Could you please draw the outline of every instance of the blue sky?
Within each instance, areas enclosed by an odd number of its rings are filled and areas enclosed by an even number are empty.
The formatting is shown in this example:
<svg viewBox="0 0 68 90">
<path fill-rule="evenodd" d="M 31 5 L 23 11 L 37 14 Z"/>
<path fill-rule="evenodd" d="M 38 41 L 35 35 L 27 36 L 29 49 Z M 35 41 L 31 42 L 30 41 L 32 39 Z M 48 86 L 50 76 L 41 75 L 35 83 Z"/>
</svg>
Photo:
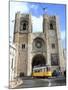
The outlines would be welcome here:
<svg viewBox="0 0 68 90">
<path fill-rule="evenodd" d="M 65 49 L 65 36 L 66 26 L 65 22 L 67 21 L 65 21 L 66 19 L 65 15 L 66 16 L 65 10 L 66 12 L 65 8 L 66 9 L 65 5 L 61 4 L 53 4 L 39 3 L 34 3 L 30 2 L 32 3 L 28 2 L 30 3 L 22 2 L 10 2 L 10 36 L 13 37 L 14 23 L 15 22 L 11 22 L 15 19 L 15 13 L 19 11 L 22 13 L 31 13 L 32 15 L 32 20 L 33 28 L 33 32 L 41 32 L 42 30 L 42 20 L 43 22 L 42 15 L 45 14 L 51 15 L 55 15 L 59 16 L 60 26 L 61 36 L 62 44 L 62 45 Z M 46 9 L 44 12 L 43 8 L 47 8 Z"/>
</svg>

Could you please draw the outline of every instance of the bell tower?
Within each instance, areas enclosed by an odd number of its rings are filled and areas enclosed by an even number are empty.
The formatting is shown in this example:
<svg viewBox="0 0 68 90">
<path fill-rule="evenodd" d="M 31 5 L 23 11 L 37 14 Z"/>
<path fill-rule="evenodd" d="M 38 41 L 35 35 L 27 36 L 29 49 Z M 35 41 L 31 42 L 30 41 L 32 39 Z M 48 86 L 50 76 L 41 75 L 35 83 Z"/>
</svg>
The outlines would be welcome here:
<svg viewBox="0 0 68 90">
<path fill-rule="evenodd" d="M 61 40 L 60 36 L 61 38 L 60 34 L 60 30 L 58 29 L 60 29 L 59 25 L 59 21 L 58 16 L 55 16 L 43 15 L 43 32 L 46 36 L 46 40 L 47 52 L 47 64 L 51 66 L 53 71 L 53 69 L 55 69 L 59 68 L 57 69 L 61 68 L 59 69 L 61 70 L 65 67 L 64 64 L 63 52 L 61 44 Z"/>
<path fill-rule="evenodd" d="M 16 72 L 17 76 L 22 75 L 24 76 L 25 75 L 26 77 L 27 73 L 27 67 L 28 53 L 28 35 L 31 31 L 32 32 L 31 18 L 31 15 L 29 14 L 21 14 L 19 11 L 17 14 L 16 12 L 15 19 L 14 32 L 14 40 L 13 40 L 15 44 L 17 52 L 16 53 L 16 66 L 15 64 L 16 68 Z"/>
</svg>

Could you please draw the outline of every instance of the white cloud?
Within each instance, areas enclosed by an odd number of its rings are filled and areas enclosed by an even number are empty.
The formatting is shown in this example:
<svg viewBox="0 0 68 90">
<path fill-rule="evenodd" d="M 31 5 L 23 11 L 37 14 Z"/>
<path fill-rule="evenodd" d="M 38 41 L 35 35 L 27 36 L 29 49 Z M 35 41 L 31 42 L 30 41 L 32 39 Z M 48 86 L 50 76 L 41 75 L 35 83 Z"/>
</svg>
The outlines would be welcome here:
<svg viewBox="0 0 68 90">
<path fill-rule="evenodd" d="M 29 11 L 28 4 L 27 3 L 15 2 L 10 2 L 10 14 L 13 19 L 14 17 L 16 12 L 20 11 L 22 13 L 28 13 Z"/>
<path fill-rule="evenodd" d="M 41 32 L 42 30 L 42 20 L 43 22 L 42 16 L 38 17 L 32 16 L 32 20 L 33 32 Z"/>
<path fill-rule="evenodd" d="M 32 4 L 31 7 L 31 8 L 35 8 L 37 6 Z"/>
<path fill-rule="evenodd" d="M 65 36 L 66 38 L 65 34 L 65 30 L 63 31 L 61 31 L 61 38 L 62 46 L 64 49 L 66 45 L 65 38 L 66 40 Z"/>
<path fill-rule="evenodd" d="M 35 10 L 36 10 L 40 7 L 38 5 L 32 4 L 33 5 L 29 6 Z"/>
<path fill-rule="evenodd" d="M 29 11 L 28 4 L 26 3 L 20 3 L 17 5 L 16 3 L 15 10 L 15 11 L 19 11 L 23 13 L 28 13 Z"/>
<path fill-rule="evenodd" d="M 24 2 L 20 3 L 22 2 L 10 2 L 10 35 L 12 38 L 13 40 L 13 36 L 14 26 L 14 22 L 11 21 L 14 21 L 15 17 L 15 13 L 19 11 L 22 13 L 28 13 L 29 11 L 28 4 L 26 3 L 22 3 Z"/>
<path fill-rule="evenodd" d="M 61 39 L 64 40 L 65 38 L 65 30 L 63 31 L 61 31 Z"/>
</svg>

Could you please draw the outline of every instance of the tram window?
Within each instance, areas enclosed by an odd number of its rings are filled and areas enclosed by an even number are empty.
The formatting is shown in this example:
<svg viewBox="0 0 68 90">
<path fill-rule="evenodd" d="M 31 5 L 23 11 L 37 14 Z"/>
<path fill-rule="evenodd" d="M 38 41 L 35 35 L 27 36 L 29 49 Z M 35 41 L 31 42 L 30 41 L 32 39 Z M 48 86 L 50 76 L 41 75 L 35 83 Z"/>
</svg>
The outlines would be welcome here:
<svg viewBox="0 0 68 90">
<path fill-rule="evenodd" d="M 34 71 L 37 72 L 37 71 L 38 70 Z"/>
<path fill-rule="evenodd" d="M 44 72 L 43 68 L 42 71 L 43 72 Z"/>
<path fill-rule="evenodd" d="M 38 71 L 33 71 L 36 72 Z"/>
<path fill-rule="evenodd" d="M 47 70 L 48 72 L 48 68 L 47 66 Z"/>
<path fill-rule="evenodd" d="M 44 67 L 44 71 L 45 73 L 45 69 Z"/>
<path fill-rule="evenodd" d="M 46 68 L 44 68 L 44 73 L 46 70 Z"/>
<path fill-rule="evenodd" d="M 40 69 L 40 72 L 42 72 L 42 69 Z"/>
<path fill-rule="evenodd" d="M 39 72 L 43 71 L 41 70 L 41 69 L 37 71 Z"/>
<path fill-rule="evenodd" d="M 37 71 L 40 72 L 40 70 Z"/>
</svg>

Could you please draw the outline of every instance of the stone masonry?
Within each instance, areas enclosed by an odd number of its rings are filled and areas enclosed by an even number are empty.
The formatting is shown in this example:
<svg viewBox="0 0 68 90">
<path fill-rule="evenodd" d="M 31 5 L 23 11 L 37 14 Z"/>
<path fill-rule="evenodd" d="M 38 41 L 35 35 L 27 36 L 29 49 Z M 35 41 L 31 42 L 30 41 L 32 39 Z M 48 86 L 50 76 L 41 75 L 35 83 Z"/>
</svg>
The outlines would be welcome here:
<svg viewBox="0 0 68 90">
<path fill-rule="evenodd" d="M 63 53 L 61 45 L 60 32 L 59 22 L 59 18 L 56 16 L 43 15 L 43 22 L 42 26 L 43 24 L 42 32 L 37 32 L 33 33 L 32 30 L 32 25 L 31 14 L 21 14 L 19 11 L 17 14 L 16 12 L 15 18 L 14 33 L 14 37 L 13 41 L 16 47 L 16 65 L 15 63 L 16 71 L 16 75 L 18 76 L 22 73 L 26 76 L 31 76 L 33 66 L 36 65 L 40 65 L 38 64 L 43 65 L 45 62 L 45 65 L 50 65 L 52 70 L 54 70 L 60 68 L 60 70 L 64 70 L 65 69 L 64 60 Z"/>
</svg>

